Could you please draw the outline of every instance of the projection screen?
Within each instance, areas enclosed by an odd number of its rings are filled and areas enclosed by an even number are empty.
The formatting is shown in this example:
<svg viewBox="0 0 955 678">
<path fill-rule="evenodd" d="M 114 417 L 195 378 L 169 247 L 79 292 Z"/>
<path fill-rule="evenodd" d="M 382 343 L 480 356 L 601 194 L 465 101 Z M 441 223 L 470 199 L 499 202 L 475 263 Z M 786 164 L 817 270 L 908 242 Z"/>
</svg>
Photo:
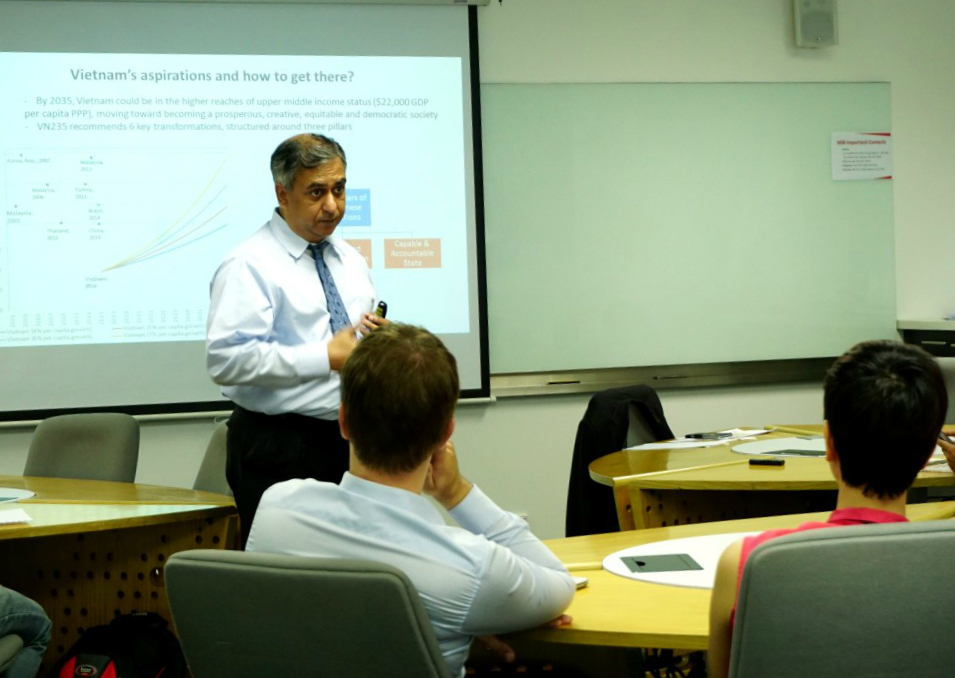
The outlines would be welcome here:
<svg viewBox="0 0 955 678">
<path fill-rule="evenodd" d="M 213 410 L 227 405 L 205 370 L 204 344 L 210 278 L 225 254 L 268 220 L 275 203 L 268 158 L 280 140 L 306 130 L 330 135 L 342 144 L 348 157 L 346 215 L 338 231 L 367 258 L 380 298 L 389 303 L 389 318 L 424 326 L 441 336 L 458 358 L 464 397 L 488 395 L 475 8 L 439 6 L 14 1 L 0 3 L 0 151 L 2 155 L 0 266 L 0 419 L 38 418 L 57 411 L 113 409 L 135 413 Z"/>
</svg>

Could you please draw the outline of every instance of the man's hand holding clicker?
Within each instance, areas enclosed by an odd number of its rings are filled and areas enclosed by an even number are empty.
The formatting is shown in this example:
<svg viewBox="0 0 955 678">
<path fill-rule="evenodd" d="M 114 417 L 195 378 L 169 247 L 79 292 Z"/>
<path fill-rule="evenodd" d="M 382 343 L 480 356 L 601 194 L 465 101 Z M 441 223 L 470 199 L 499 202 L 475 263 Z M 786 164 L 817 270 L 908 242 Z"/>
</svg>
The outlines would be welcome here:
<svg viewBox="0 0 955 678">
<path fill-rule="evenodd" d="M 373 313 L 364 313 L 359 328 L 358 328 L 362 335 L 367 335 L 375 330 L 388 325 L 392 322 L 385 318 L 383 318 Z"/>
<path fill-rule="evenodd" d="M 391 321 L 373 314 L 365 313 L 358 325 L 343 329 L 336 333 L 328 345 L 329 364 L 332 370 L 337 371 L 341 370 L 351 353 L 357 345 L 359 334 L 363 337 L 376 329 L 388 325 Z"/>
</svg>

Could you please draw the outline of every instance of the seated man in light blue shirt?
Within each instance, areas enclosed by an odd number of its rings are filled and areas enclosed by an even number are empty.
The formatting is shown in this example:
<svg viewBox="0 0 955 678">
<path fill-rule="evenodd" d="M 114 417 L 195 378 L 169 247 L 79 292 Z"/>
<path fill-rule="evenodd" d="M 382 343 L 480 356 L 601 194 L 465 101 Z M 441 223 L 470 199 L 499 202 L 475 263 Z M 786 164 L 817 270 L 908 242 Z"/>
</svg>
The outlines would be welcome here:
<svg viewBox="0 0 955 678">
<path fill-rule="evenodd" d="M 455 359 L 438 338 L 421 328 L 396 323 L 370 334 L 359 343 L 342 371 L 342 401 L 339 418 L 342 434 L 350 442 L 350 468 L 339 485 L 308 479 L 280 482 L 266 491 L 255 514 L 247 550 L 317 556 L 365 559 L 389 563 L 405 572 L 417 588 L 452 676 L 461 676 L 473 636 L 503 633 L 538 626 L 560 617 L 574 596 L 574 581 L 560 561 L 531 533 L 525 521 L 499 507 L 460 474 L 451 438 L 459 384 Z M 431 495 L 461 526 L 447 526 L 438 510 L 423 494 Z"/>
</svg>

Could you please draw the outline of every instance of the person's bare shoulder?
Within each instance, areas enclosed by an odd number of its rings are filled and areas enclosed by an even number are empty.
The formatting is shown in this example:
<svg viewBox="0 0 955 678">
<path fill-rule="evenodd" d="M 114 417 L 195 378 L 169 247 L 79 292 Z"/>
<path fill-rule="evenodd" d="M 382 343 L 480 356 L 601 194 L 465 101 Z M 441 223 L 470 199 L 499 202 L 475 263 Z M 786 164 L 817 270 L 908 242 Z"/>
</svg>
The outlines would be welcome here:
<svg viewBox="0 0 955 678">
<path fill-rule="evenodd" d="M 724 678 L 728 675 L 730 652 L 732 637 L 732 615 L 736 602 L 738 587 L 738 576 L 742 547 L 742 539 L 733 543 L 725 549 L 718 562 L 713 590 L 710 603 L 709 654 L 708 662 L 709 674 L 712 678 Z"/>
</svg>

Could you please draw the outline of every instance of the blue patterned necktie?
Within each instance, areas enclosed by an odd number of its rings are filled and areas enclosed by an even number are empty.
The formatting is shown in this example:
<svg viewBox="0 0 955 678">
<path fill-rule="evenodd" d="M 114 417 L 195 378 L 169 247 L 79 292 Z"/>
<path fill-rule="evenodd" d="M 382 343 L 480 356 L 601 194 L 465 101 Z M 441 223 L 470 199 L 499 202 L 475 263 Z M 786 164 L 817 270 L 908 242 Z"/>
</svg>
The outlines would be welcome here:
<svg viewBox="0 0 955 678">
<path fill-rule="evenodd" d="M 326 239 L 319 243 L 308 244 L 308 248 L 314 256 L 317 272 L 323 287 L 331 322 L 333 334 L 351 325 L 342 300 L 330 271 L 324 259 L 324 250 L 330 245 Z"/>
</svg>

